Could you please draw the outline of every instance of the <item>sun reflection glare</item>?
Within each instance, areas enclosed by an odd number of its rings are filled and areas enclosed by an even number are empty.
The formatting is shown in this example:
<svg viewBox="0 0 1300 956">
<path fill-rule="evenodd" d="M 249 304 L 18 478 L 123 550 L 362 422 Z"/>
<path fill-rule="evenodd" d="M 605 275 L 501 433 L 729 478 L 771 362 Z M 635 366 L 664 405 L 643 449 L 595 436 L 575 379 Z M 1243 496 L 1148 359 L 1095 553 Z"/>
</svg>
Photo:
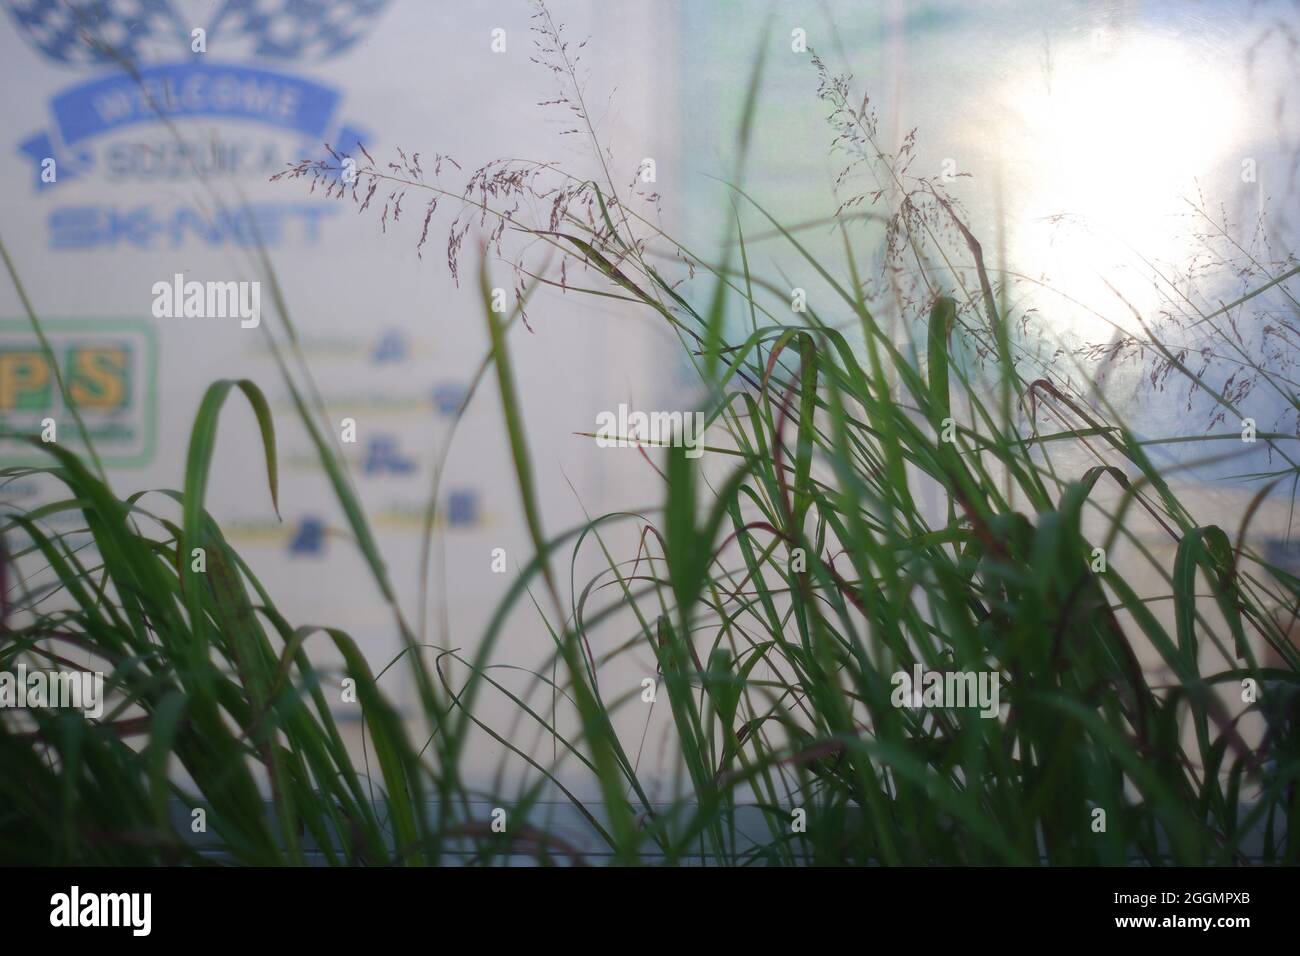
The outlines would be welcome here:
<svg viewBox="0 0 1300 956">
<path fill-rule="evenodd" d="M 1020 272 L 1045 279 L 1052 288 L 1116 318 L 1118 301 L 1105 285 L 1107 281 L 1140 309 L 1155 303 L 1149 263 L 1176 267 L 1187 254 L 1192 224 L 1187 200 L 1210 202 L 1241 166 L 1232 160 L 1239 127 L 1228 71 L 1215 71 L 1206 51 L 1191 51 L 1174 39 L 1134 38 L 1105 44 L 1088 41 L 1051 58 L 1039 74 L 1019 80 L 1007 96 L 1012 129 L 1001 138 L 1004 188 L 1010 204 L 1009 266 Z M 1108 337 L 1111 328 L 1087 312 L 1044 298 L 1062 318 L 1058 326 L 1085 338 Z"/>
</svg>

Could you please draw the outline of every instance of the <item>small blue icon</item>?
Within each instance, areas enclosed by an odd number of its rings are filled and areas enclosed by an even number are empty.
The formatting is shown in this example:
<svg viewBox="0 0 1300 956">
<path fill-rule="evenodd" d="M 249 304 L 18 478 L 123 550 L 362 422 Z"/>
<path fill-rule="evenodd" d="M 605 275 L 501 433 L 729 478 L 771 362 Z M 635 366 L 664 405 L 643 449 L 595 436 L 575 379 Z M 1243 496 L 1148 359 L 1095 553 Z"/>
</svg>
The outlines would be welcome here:
<svg viewBox="0 0 1300 956">
<path fill-rule="evenodd" d="M 397 436 L 389 434 L 381 434 L 370 439 L 363 467 L 364 474 L 373 475 L 386 473 L 395 474 L 408 474 L 415 471 L 416 465 L 413 459 L 403 456 Z"/>
<path fill-rule="evenodd" d="M 408 346 L 404 333 L 399 330 L 390 330 L 381 336 L 372 354 L 372 358 L 375 363 L 396 362 L 401 361 L 408 356 Z"/>
<path fill-rule="evenodd" d="M 454 382 L 448 382 L 437 385 L 433 390 L 432 397 L 434 405 L 441 414 L 450 415 L 458 411 L 466 396 L 466 389 L 464 385 Z"/>
<path fill-rule="evenodd" d="M 321 554 L 324 549 L 324 525 L 320 518 L 313 516 L 305 516 L 301 521 L 290 543 L 289 548 L 291 554 Z"/>
<path fill-rule="evenodd" d="M 448 497 L 447 508 L 448 523 L 452 526 L 469 526 L 478 523 L 478 498 L 477 493 L 471 490 L 459 490 L 450 492 Z"/>
</svg>

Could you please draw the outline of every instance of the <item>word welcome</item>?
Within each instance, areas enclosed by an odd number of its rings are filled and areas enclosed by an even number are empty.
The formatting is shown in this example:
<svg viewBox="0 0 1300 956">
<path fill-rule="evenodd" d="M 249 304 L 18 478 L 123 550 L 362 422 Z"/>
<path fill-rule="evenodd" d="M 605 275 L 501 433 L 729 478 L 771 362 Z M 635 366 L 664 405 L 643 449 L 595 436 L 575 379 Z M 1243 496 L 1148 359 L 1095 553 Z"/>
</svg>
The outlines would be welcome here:
<svg viewBox="0 0 1300 956">
<path fill-rule="evenodd" d="M 998 672 L 992 671 L 923 671 L 917 662 L 911 674 L 904 671 L 895 672 L 890 679 L 895 688 L 890 696 L 893 707 L 930 708 L 979 708 L 981 717 L 990 718 L 998 716 L 1000 685 Z"/>
<path fill-rule="evenodd" d="M 31 708 L 70 708 L 82 710 L 85 716 L 95 718 L 103 714 L 103 673 L 86 671 L 34 670 L 29 672 L 25 664 L 19 663 L 15 672 L 0 671 L 0 707 L 24 709 Z"/>
<path fill-rule="evenodd" d="M 172 283 L 161 281 L 153 284 L 151 291 L 154 296 L 152 313 L 155 318 L 217 318 L 238 317 L 242 328 L 256 328 L 260 322 L 260 281 L 201 282 L 195 281 L 185 282 L 182 274 L 175 274 Z"/>
<path fill-rule="evenodd" d="M 630 411 L 626 404 L 619 404 L 617 413 L 604 410 L 596 415 L 596 442 L 599 447 L 635 447 L 645 444 L 686 447 L 687 458 L 699 458 L 703 453 L 704 413 Z"/>
</svg>

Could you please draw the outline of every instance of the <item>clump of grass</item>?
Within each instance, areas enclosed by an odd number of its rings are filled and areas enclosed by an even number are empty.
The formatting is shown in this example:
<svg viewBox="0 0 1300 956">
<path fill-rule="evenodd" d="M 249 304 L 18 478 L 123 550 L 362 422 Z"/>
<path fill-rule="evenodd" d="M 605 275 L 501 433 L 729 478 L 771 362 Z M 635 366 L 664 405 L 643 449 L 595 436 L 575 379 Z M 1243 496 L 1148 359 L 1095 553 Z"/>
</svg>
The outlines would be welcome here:
<svg viewBox="0 0 1300 956">
<path fill-rule="evenodd" d="M 276 347 L 282 373 L 382 599 L 391 604 L 427 722 L 427 740 L 417 747 L 366 657 L 346 632 L 327 625 L 297 625 L 289 621 L 204 508 L 219 419 L 227 398 L 236 393 L 253 409 L 263 444 L 269 508 L 279 510 L 275 428 L 263 391 L 251 380 L 213 382 L 194 417 L 183 487 L 119 494 L 110 487 L 87 432 L 83 452 L 18 434 L 53 459 L 48 466 L 0 467 L 0 483 L 32 479 L 59 483 L 67 493 L 32 510 L 6 509 L 0 520 L 0 668 L 106 674 L 102 715 L 57 707 L 52 700 L 0 713 L 0 863 L 19 864 L 433 864 L 448 857 L 486 862 L 509 852 L 545 860 L 574 858 L 572 847 L 528 823 L 526 805 L 507 834 L 496 831 L 480 805 L 489 797 L 466 786 L 458 774 L 465 733 L 446 719 L 452 707 L 400 608 L 342 458 L 328 441 L 305 386 L 293 375 Z M 345 686 L 361 707 L 366 738 L 361 766 L 354 760 L 333 714 Z M 19 278 L 1 244 L 0 251 L 52 368 L 58 368 Z M 60 382 L 68 408 L 76 403 Z"/>
<path fill-rule="evenodd" d="M 619 183 L 587 113 L 575 52 L 544 7 L 538 6 L 538 59 L 561 83 L 558 105 L 592 144 L 600 177 L 573 177 L 551 162 L 498 161 L 452 185 L 405 156 L 381 169 L 367 153 L 352 184 L 336 180 L 337 164 L 301 162 L 283 174 L 367 205 L 382 189 L 388 210 L 412 194 L 425 198 L 421 248 L 440 203 L 454 202 L 447 261 L 454 277 L 470 219 L 485 228 L 487 246 L 523 282 L 620 299 L 661 318 L 680 339 L 709 398 L 710 452 L 729 466 L 710 474 L 677 449 L 667 450 L 665 504 L 657 518 L 604 516 L 586 530 L 608 558 L 608 571 L 543 619 L 559 650 L 536 673 L 568 672 L 564 691 L 597 696 L 598 715 L 581 706 L 584 738 L 561 741 L 599 776 L 609 816 L 642 821 L 630 847 L 609 833 L 614 851 L 633 857 L 652 845 L 671 861 L 696 850 L 721 861 L 1067 863 L 1297 861 L 1297 655 L 1287 623 L 1297 607 L 1297 579 L 1247 546 L 1250 519 L 1272 486 L 1262 489 L 1238 528 L 1202 523 L 1189 510 L 1132 429 L 1089 378 L 1031 352 L 959 204 L 936 183 L 908 174 L 913 137 L 893 156 L 879 148 L 870 103 L 813 56 L 836 147 L 847 155 L 836 212 L 822 224 L 844 248 L 838 263 L 817 254 L 736 184 L 735 233 L 719 261 L 697 255 L 660 228 L 654 202 Z M 626 701 L 602 701 L 594 675 L 615 657 L 648 649 L 656 659 L 687 784 L 669 808 L 654 805 L 607 717 Z M 1004 711 L 992 721 L 969 709 L 915 711 L 892 702 L 893 674 L 915 668 L 1001 674 Z M 1240 413 L 1241 388 L 1218 389 L 1139 315 L 1154 376 L 1210 398 L 1209 429 Z M 753 269 L 746 219 L 781 242 L 790 261 L 821 277 L 817 305 L 791 318 L 785 282 Z M 538 559 L 525 575 L 544 575 L 554 543 L 540 535 L 504 336 L 492 342 Z M 638 554 L 620 560 L 605 549 L 600 530 L 620 520 L 640 523 Z M 634 622 L 601 658 L 587 651 L 594 626 L 630 612 Z M 1251 376 L 1295 400 L 1283 367 L 1252 360 Z M 743 803 L 756 803 L 767 817 L 768 840 L 737 832 Z M 863 276 L 861 248 L 871 241 L 884 251 L 879 275 Z M 1264 438 L 1287 465 L 1274 478 L 1297 476 L 1282 433 Z M 1257 262 L 1262 286 L 1280 286 L 1293 275 Z M 750 141 L 755 79 L 736 148 Z M 1168 538 L 1172 565 L 1151 550 L 1150 532 Z M 555 737 L 558 718 L 526 713 Z M 791 830 L 793 809 L 806 810 L 807 831 Z M 593 610 L 589 594 L 614 593 L 610 605 Z M 560 257 L 550 271 L 536 264 L 543 254 Z M 605 779 L 612 750 L 619 786 Z M 1260 666 L 1263 649 L 1281 666 Z"/>
</svg>

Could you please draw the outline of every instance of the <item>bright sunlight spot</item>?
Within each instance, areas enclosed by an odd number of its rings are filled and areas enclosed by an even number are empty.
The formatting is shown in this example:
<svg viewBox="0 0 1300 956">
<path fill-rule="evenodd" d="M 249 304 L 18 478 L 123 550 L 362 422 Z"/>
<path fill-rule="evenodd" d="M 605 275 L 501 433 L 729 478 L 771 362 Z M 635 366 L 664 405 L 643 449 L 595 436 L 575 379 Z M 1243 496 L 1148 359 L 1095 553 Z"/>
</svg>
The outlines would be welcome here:
<svg viewBox="0 0 1300 956">
<path fill-rule="evenodd" d="M 1010 261 L 1023 273 L 1046 282 L 1079 305 L 1056 298 L 1042 300 L 1043 307 L 1061 310 L 1059 329 L 1092 338 L 1109 336 L 1110 328 L 1092 309 L 1113 317 L 1126 312 L 1102 279 L 1103 275 L 1138 310 L 1154 301 L 1153 269 L 1170 276 L 1189 252 L 1197 205 L 1211 202 L 1240 168 L 1232 153 L 1239 129 L 1229 78 L 1216 72 L 1208 51 L 1192 50 L 1170 38 L 1109 39 L 1100 35 L 1061 52 L 1046 51 L 1038 74 L 1018 77 L 1005 99 L 1010 109 L 1008 136 L 1000 137 L 1003 167 L 1011 172 L 1005 192 L 1021 205 L 1010 219 L 1016 231 L 1009 238 Z"/>
</svg>

